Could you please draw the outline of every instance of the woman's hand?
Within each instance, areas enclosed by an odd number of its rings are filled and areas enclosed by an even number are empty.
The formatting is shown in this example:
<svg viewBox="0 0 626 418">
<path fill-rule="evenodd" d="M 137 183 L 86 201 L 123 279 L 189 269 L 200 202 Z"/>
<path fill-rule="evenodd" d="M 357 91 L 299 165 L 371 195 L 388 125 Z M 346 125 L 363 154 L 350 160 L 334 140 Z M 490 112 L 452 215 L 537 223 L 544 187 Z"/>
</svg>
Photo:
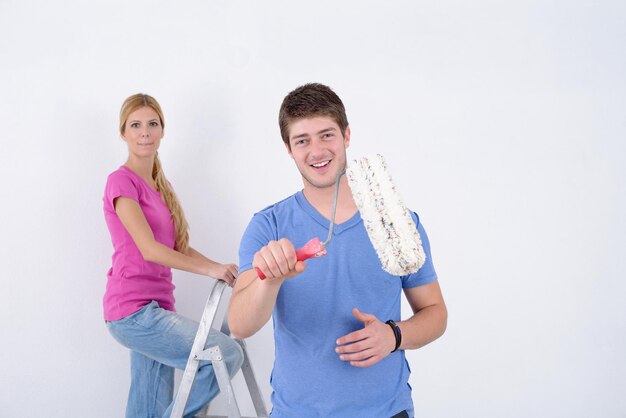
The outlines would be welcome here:
<svg viewBox="0 0 626 418">
<path fill-rule="evenodd" d="M 216 279 L 225 281 L 230 287 L 233 287 L 238 273 L 238 266 L 235 264 L 223 264 L 212 262 L 208 267 L 207 271 L 207 275 Z"/>
</svg>

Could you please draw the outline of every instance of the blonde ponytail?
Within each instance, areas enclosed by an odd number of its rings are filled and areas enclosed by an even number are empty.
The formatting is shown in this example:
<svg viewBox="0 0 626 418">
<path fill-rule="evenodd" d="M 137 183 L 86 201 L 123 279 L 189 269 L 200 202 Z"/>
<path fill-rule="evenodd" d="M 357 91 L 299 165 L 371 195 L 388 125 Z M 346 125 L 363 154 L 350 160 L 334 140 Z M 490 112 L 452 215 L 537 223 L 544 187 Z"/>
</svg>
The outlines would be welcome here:
<svg viewBox="0 0 626 418">
<path fill-rule="evenodd" d="M 157 152 L 154 161 L 152 176 L 155 181 L 158 190 L 161 194 L 165 202 L 169 209 L 173 219 L 175 230 L 175 250 L 185 253 L 189 245 L 189 226 L 187 222 L 181 205 L 180 204 L 176 195 L 172 189 L 163 172 L 160 160 Z"/>
</svg>

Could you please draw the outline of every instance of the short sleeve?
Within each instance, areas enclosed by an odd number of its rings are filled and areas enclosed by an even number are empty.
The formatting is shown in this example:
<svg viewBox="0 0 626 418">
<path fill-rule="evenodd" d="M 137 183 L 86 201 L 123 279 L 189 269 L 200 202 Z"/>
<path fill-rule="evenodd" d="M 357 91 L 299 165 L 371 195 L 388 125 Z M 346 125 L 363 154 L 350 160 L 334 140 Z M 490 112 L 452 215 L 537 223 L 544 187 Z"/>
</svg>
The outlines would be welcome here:
<svg viewBox="0 0 626 418">
<path fill-rule="evenodd" d="M 417 228 L 421 238 L 422 244 L 426 257 L 424 264 L 417 272 L 402 277 L 402 288 L 410 288 L 430 283 L 438 279 L 434 267 L 429 240 L 425 230 L 416 213 L 411 213 L 417 225 Z"/>
<path fill-rule="evenodd" d="M 105 206 L 111 210 L 114 210 L 113 202 L 118 197 L 125 197 L 139 202 L 139 193 L 138 188 L 134 180 L 130 177 L 119 171 L 117 171 L 109 175 L 105 188 L 104 200 Z"/>
<path fill-rule="evenodd" d="M 267 213 L 261 212 L 254 215 L 244 233 L 240 242 L 239 255 L 239 274 L 252 268 L 253 257 L 263 246 L 267 245 L 269 241 L 277 239 L 277 230 L 276 223 L 272 221 L 272 217 Z"/>
</svg>

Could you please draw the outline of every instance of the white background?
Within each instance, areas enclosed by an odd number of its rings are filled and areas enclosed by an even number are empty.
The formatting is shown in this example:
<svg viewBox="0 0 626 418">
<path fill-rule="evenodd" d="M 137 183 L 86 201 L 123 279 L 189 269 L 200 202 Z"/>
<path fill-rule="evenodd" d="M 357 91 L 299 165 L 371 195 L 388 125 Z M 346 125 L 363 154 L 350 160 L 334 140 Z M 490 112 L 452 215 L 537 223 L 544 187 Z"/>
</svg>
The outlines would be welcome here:
<svg viewBox="0 0 626 418">
<path fill-rule="evenodd" d="M 105 177 L 125 161 L 126 149 L 117 132 L 119 107 L 126 96 L 138 92 L 152 94 L 163 104 L 167 131 L 160 150 L 165 171 L 177 191 L 190 222 L 192 245 L 216 260 L 236 262 L 239 238 L 253 213 L 301 188 L 299 176 L 282 145 L 276 120 L 283 95 L 304 82 L 317 81 L 332 86 L 346 104 L 353 137 L 349 157 L 383 153 L 405 202 L 420 214 L 431 239 L 434 260 L 450 313 L 447 334 L 426 348 L 408 353 L 415 406 L 419 417 L 626 417 L 626 287 L 625 280 L 626 218 L 626 4 L 622 1 L 322 1 L 310 2 L 246 1 L 108 1 L 70 2 L 1 0 L 0 5 L 0 138 L 2 298 L 0 305 L 0 416 L 123 417 L 129 377 L 127 350 L 114 341 L 103 324 L 101 302 L 112 248 L 101 210 Z M 212 281 L 176 271 L 178 311 L 198 319 Z M 269 403 L 269 375 L 274 355 L 270 324 L 247 342 L 265 396 Z M 249 400 L 240 396 L 244 414 L 252 414 Z M 216 399 L 212 410 L 223 414 L 223 401 Z"/>
</svg>

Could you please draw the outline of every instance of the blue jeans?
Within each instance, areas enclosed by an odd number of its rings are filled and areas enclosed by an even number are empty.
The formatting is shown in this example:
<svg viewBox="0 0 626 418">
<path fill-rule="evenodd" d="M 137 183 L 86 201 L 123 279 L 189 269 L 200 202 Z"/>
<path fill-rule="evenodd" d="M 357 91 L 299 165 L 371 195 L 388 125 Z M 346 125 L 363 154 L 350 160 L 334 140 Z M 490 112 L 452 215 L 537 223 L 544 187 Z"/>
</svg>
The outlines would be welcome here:
<svg viewBox="0 0 626 418">
<path fill-rule="evenodd" d="M 157 302 L 153 301 L 138 311 L 120 320 L 107 322 L 107 327 L 116 340 L 131 350 L 131 382 L 125 418 L 169 418 L 173 405 L 174 368 L 185 369 L 199 324 L 176 313 L 160 308 Z M 192 417 L 204 407 L 219 391 L 212 364 L 202 360 L 185 408 L 184 417 Z M 216 330 L 211 329 L 205 348 L 219 345 L 231 377 L 240 369 L 243 359 L 241 347 L 229 337 Z"/>
</svg>

